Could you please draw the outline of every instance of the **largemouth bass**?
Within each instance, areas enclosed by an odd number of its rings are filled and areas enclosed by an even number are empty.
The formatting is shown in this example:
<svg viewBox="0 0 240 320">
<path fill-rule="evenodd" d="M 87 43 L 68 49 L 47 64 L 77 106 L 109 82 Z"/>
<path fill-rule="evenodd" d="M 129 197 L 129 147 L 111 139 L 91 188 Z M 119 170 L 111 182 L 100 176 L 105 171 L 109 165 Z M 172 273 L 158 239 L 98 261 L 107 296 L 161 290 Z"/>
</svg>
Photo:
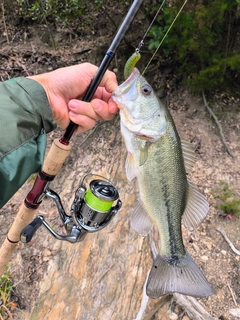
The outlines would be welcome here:
<svg viewBox="0 0 240 320">
<path fill-rule="evenodd" d="M 187 172 L 193 166 L 195 159 L 195 154 L 191 144 L 180 139 L 173 120 L 168 110 L 158 98 L 149 84 L 135 67 L 129 78 L 113 92 L 112 99 L 117 103 L 120 110 L 121 126 L 121 131 L 128 153 L 126 164 L 126 175 L 129 180 L 137 178 L 140 200 L 133 212 L 131 219 L 131 225 L 133 229 L 143 236 L 147 235 L 154 223 L 160 233 L 160 245 L 159 254 L 155 259 L 148 278 L 147 289 L 148 296 L 156 298 L 165 294 L 177 292 L 183 294 L 198 297 L 205 297 L 212 294 L 212 290 L 206 278 L 186 250 L 183 243 L 181 227 L 182 222 L 191 232 L 199 225 L 205 217 L 209 209 L 208 201 L 187 178 Z"/>
</svg>

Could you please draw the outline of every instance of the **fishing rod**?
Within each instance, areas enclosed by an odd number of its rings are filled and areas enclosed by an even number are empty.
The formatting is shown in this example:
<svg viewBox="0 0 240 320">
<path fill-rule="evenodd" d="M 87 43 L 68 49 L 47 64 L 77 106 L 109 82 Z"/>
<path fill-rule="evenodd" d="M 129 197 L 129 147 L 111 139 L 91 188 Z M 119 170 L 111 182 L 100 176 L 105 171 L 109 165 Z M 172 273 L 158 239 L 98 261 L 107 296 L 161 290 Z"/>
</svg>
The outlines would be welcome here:
<svg viewBox="0 0 240 320">
<path fill-rule="evenodd" d="M 30 241 L 32 237 L 40 226 L 44 225 L 46 228 L 55 238 L 73 243 L 78 241 L 89 232 L 94 232 L 100 230 L 106 226 L 116 214 L 121 207 L 121 203 L 118 192 L 111 182 L 111 181 L 101 176 L 89 174 L 85 176 L 75 194 L 75 197 L 70 211 L 70 215 L 66 214 L 58 194 L 49 188 L 50 182 L 54 180 L 71 149 L 70 140 L 78 125 L 71 121 L 64 134 L 60 140 L 56 139 L 53 142 L 49 152 L 46 157 L 43 164 L 42 169 L 38 174 L 34 184 L 21 206 L 17 215 L 0 250 L 0 274 L 2 274 L 14 251 L 20 240 L 25 243 Z M 119 46 L 141 5 L 144 0 L 134 0 L 128 12 L 116 34 L 100 65 L 96 74 L 89 86 L 86 93 L 82 101 L 89 102 L 92 98 Z M 58 209 L 59 215 L 63 222 L 67 235 L 61 235 L 55 232 L 44 219 L 41 215 L 32 220 L 42 200 L 46 197 L 53 199 Z M 89 188 L 84 185 L 89 182 Z M 117 202 L 114 206 L 115 200 Z"/>
<path fill-rule="evenodd" d="M 143 1 L 144 0 L 135 0 L 132 5 L 128 12 L 115 37 L 111 45 L 107 51 L 105 56 L 98 70 L 87 91 L 82 100 L 88 103 L 92 98 L 97 88 L 101 81 L 104 74 L 113 58 L 118 47 L 130 25 L 133 20 Z M 71 121 L 64 134 L 60 141 L 62 143 L 67 145 L 74 132 L 77 128 L 77 125 Z"/>
</svg>

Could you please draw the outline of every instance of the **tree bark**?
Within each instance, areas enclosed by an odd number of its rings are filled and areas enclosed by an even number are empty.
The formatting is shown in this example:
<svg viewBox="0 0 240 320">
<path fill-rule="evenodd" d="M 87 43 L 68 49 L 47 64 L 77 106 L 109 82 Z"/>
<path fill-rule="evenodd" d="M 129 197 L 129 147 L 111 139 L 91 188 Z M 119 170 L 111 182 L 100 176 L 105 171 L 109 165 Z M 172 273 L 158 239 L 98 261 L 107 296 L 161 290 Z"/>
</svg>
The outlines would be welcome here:
<svg viewBox="0 0 240 320">
<path fill-rule="evenodd" d="M 87 235 L 84 240 L 75 244 L 55 240 L 54 249 L 57 254 L 50 260 L 47 272 L 40 286 L 40 294 L 32 313 L 31 319 L 85 320 L 120 319 L 136 319 L 140 307 L 143 291 L 143 287 L 148 271 L 151 267 L 152 259 L 148 238 L 142 238 L 132 231 L 129 225 L 129 217 L 136 201 L 136 189 L 134 185 L 126 180 L 124 164 L 126 152 L 121 137 L 118 125 L 115 120 L 111 123 L 103 124 L 93 130 L 91 136 L 84 135 L 76 136 L 72 150 L 65 163 L 60 173 L 56 178 L 51 188 L 60 194 L 66 212 L 72 202 L 74 193 L 85 173 L 95 173 L 105 176 L 117 186 L 123 205 L 121 210 L 107 227 L 99 232 Z M 158 311 L 159 307 L 164 305 L 163 314 L 168 319 L 167 312 L 169 305 L 169 298 L 164 297 L 161 304 L 161 299 L 149 303 L 144 313 L 146 317 L 149 312 L 151 316 Z"/>
</svg>

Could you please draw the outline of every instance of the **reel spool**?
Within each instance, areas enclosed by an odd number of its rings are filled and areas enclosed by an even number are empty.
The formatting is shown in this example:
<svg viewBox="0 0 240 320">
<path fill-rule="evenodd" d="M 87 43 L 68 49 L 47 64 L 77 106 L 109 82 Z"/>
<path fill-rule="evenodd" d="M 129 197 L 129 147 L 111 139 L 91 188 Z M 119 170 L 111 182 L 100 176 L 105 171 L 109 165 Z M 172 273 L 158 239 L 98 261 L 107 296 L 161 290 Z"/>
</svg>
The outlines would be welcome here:
<svg viewBox="0 0 240 320">
<path fill-rule="evenodd" d="M 116 207 L 113 206 L 114 201 L 118 199 L 119 195 L 117 190 L 109 181 L 97 179 L 90 182 L 89 190 L 88 188 L 87 192 L 83 186 L 79 188 L 79 193 L 77 193 L 77 200 L 79 202 L 73 211 L 72 216 L 76 224 L 81 226 L 84 229 L 89 232 L 94 232 L 103 228 L 109 221 L 115 213 Z M 117 210 L 119 210 L 120 206 L 119 199 L 117 206 Z"/>
</svg>

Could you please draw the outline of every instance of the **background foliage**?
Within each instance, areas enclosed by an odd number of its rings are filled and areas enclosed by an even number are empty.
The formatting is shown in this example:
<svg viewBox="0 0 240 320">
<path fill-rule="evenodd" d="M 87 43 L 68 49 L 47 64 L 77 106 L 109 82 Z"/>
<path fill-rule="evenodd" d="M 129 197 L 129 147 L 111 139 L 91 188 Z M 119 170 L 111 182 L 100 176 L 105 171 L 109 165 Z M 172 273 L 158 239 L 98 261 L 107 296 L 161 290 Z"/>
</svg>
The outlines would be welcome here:
<svg viewBox="0 0 240 320">
<path fill-rule="evenodd" d="M 165 41 L 161 49 L 164 55 L 170 54 L 177 65 L 179 74 L 195 91 L 232 88 L 234 90 L 239 83 L 240 61 L 239 42 L 240 20 L 240 11 L 239 0 L 204 0 L 200 1 L 192 1 L 188 3 L 183 12 L 179 17 Z M 176 15 L 183 1 L 173 1 L 172 6 L 165 7 L 162 13 L 158 18 L 156 23 L 150 31 L 149 49 L 155 49 Z"/>
<path fill-rule="evenodd" d="M 187 4 L 169 33 L 159 51 L 160 59 L 166 57 L 170 58 L 171 64 L 174 65 L 179 77 L 189 85 L 194 91 L 209 91 L 218 89 L 237 91 L 240 87 L 240 0 L 190 0 Z M 79 27 L 79 17 L 85 16 L 89 16 L 89 20 L 94 19 L 93 13 L 104 8 L 106 15 L 106 19 L 112 19 L 107 14 L 107 7 L 114 4 L 108 0 L 95 0 L 90 2 L 85 0 L 10 0 L 5 3 L 5 15 L 12 11 L 13 3 L 15 3 L 16 23 L 22 23 L 22 21 L 30 23 L 57 23 L 67 27 L 71 22 L 72 28 L 74 24 L 73 21 L 78 19 L 78 23 L 75 23 L 76 28 Z M 147 37 L 149 51 L 150 50 L 154 51 L 171 24 L 183 2 L 183 0 L 166 1 L 163 9 L 157 18 Z M 146 23 L 146 29 L 154 16 L 161 3 L 157 0 L 145 0 L 143 4 L 142 9 L 146 18 L 142 23 Z M 120 3 L 128 8 L 130 3 L 125 0 L 115 0 L 115 5 Z"/>
</svg>

